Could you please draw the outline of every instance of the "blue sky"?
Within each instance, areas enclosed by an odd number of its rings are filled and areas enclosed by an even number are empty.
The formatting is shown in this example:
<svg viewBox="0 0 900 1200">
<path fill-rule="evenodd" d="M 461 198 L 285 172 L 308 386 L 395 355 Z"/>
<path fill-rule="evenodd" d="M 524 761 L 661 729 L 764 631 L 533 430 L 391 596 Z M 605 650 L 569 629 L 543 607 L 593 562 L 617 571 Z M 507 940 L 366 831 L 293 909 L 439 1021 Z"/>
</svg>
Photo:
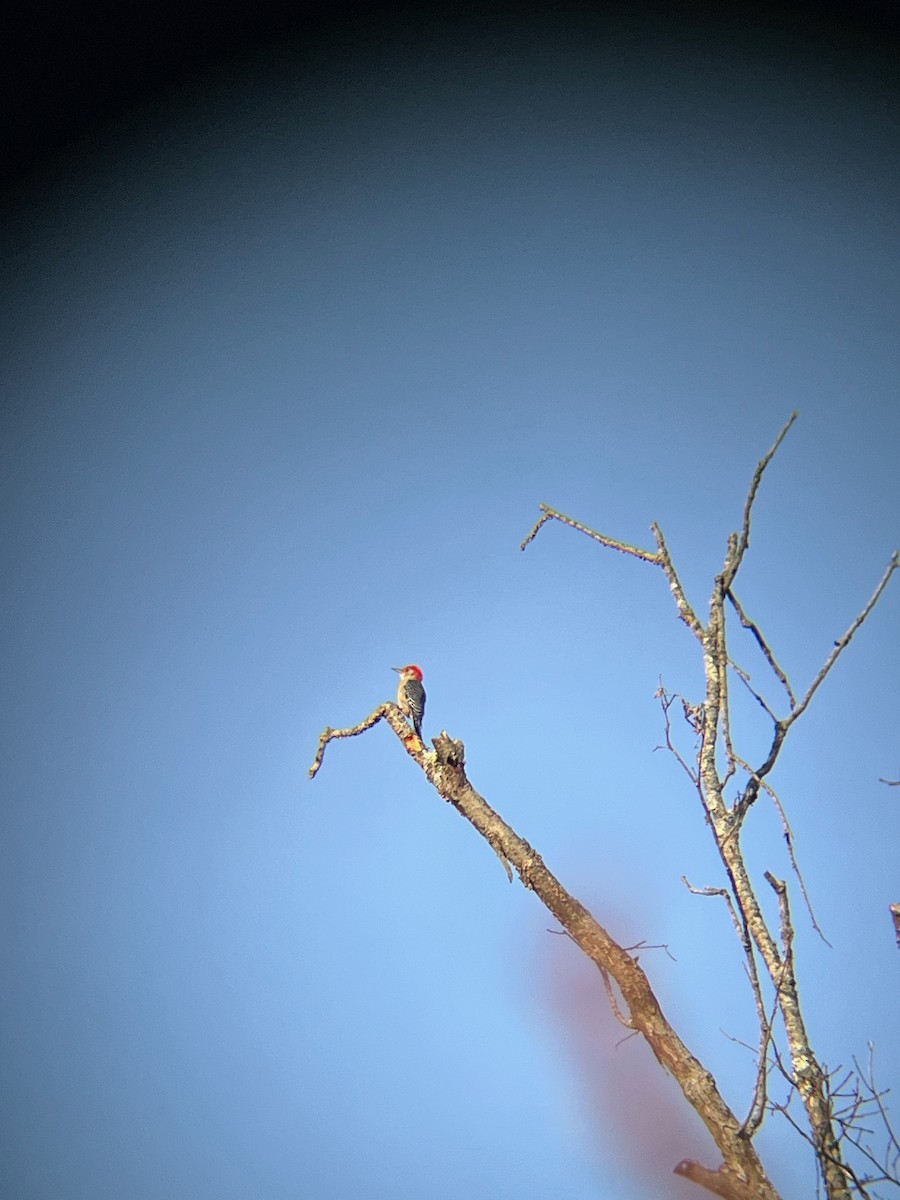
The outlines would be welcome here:
<svg viewBox="0 0 900 1200">
<path fill-rule="evenodd" d="M 898 145 L 889 92 L 865 56 L 781 37 L 572 20 L 571 24 L 499 23 L 329 45 L 321 55 L 272 51 L 148 103 L 72 145 L 7 231 L 2 504 L 4 651 L 2 754 L 3 1194 L 21 1200 L 251 1200 L 555 1195 L 570 1200 L 689 1195 L 669 1173 L 680 1157 L 716 1158 L 640 1045 L 608 1021 L 601 986 L 529 894 L 508 885 L 492 852 L 434 794 L 384 726 L 331 749 L 315 782 L 305 778 L 322 726 L 356 723 L 393 692 L 393 664 L 421 662 L 429 697 L 424 727 L 465 740 L 471 781 L 615 935 L 669 946 L 641 956 L 669 1016 L 740 1113 L 749 1105 L 754 1063 L 730 1037 L 754 1041 L 752 1003 L 725 911 L 683 888 L 723 882 L 694 795 L 661 743 L 658 683 L 699 700 L 701 667 L 660 573 L 553 525 L 519 553 L 542 500 L 613 536 L 651 546 L 650 522 L 660 522 L 691 598 L 702 611 L 755 465 L 795 407 L 801 415 L 765 478 L 739 593 L 801 691 L 873 589 L 898 542 Z M 898 798 L 877 779 L 898 774 L 896 583 L 791 735 L 774 780 L 790 814 L 813 902 L 832 949 L 813 936 L 794 894 L 800 980 L 814 1043 L 828 1065 L 847 1064 L 873 1041 L 882 1082 L 900 1077 L 895 1008 L 898 963 L 886 906 L 900 897 Z M 814 1177 L 797 1141 L 770 1118 L 760 1146 L 786 1198 L 813 1195 Z M 788 873 L 778 819 L 761 803 L 747 836 L 753 869 Z M 746 758 L 759 758 L 767 731 L 748 707 L 739 738 Z M 736 640 L 742 663 L 765 679 L 751 644 Z"/>
</svg>

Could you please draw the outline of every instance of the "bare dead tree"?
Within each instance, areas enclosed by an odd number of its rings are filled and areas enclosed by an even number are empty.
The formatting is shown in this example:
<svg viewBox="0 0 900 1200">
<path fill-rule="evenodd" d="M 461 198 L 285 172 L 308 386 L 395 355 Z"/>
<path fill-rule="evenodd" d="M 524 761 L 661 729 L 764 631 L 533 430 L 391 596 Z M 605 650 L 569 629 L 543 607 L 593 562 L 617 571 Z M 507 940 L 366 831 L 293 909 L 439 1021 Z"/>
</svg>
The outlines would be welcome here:
<svg viewBox="0 0 900 1200">
<path fill-rule="evenodd" d="M 827 1200 L 848 1200 L 854 1194 L 867 1196 L 876 1176 L 861 1174 L 847 1162 L 847 1147 L 859 1147 L 867 1131 L 862 1124 L 874 1110 L 888 1130 L 888 1152 L 876 1180 L 899 1185 L 895 1138 L 888 1122 L 883 1091 L 876 1089 L 873 1076 L 858 1071 L 837 1085 L 814 1052 L 803 1015 L 795 969 L 795 935 L 787 883 L 767 871 L 763 877 L 778 899 L 779 928 L 770 928 L 759 899 L 759 884 L 751 878 L 742 849 L 742 830 L 761 793 L 774 802 L 782 821 L 791 862 L 810 915 L 815 920 L 795 858 L 793 836 L 783 805 L 768 781 L 791 730 L 882 595 L 900 560 L 896 552 L 867 602 L 827 655 L 821 669 L 798 698 L 758 623 L 747 615 L 735 591 L 735 581 L 750 543 L 752 509 L 763 475 L 797 416 L 794 412 L 751 476 L 740 529 L 729 536 L 722 570 L 714 578 L 706 621 L 702 621 L 686 596 L 660 526 L 650 526 L 656 549 L 643 549 L 599 532 L 546 505 L 521 546 L 523 551 L 549 521 L 564 524 L 603 546 L 660 568 L 668 583 L 678 615 L 698 644 L 707 685 L 700 704 L 660 691 L 667 746 L 686 773 L 698 797 L 724 869 L 727 886 L 690 890 L 724 898 L 742 948 L 758 1015 L 757 1078 L 743 1120 L 726 1104 L 710 1071 L 688 1049 L 666 1017 L 639 961 L 551 873 L 536 850 L 513 830 L 472 786 L 465 770 L 465 746 L 444 731 L 427 751 L 413 734 L 395 703 L 383 703 L 355 727 L 323 730 L 309 777 L 316 776 L 330 741 L 359 734 L 386 720 L 437 792 L 474 826 L 496 853 L 511 881 L 514 871 L 525 888 L 533 891 L 600 972 L 616 1019 L 644 1039 L 708 1129 L 723 1160 L 715 1168 L 685 1159 L 673 1170 L 726 1200 L 780 1200 L 753 1143 L 767 1111 L 783 1113 L 812 1147 Z M 732 728 L 731 676 L 748 689 L 771 721 L 771 740 L 764 758 L 755 767 L 739 756 Z M 725 619 L 730 608 L 753 638 L 775 680 L 782 702 L 768 701 L 730 654 Z M 678 749 L 669 714 L 677 699 L 696 746 L 688 757 Z M 788 1100 L 779 1104 L 770 1098 L 770 1075 L 774 1069 L 788 1083 Z M 791 1101 L 803 1111 L 803 1124 L 794 1118 Z"/>
</svg>

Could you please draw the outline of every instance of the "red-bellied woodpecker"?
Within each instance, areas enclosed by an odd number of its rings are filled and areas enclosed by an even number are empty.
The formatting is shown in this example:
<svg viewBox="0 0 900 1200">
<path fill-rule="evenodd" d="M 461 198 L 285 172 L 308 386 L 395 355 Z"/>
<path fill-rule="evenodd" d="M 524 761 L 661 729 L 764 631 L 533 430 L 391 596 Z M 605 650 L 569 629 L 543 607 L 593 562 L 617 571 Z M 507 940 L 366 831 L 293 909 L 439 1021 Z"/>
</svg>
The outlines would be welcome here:
<svg viewBox="0 0 900 1200">
<path fill-rule="evenodd" d="M 402 713 L 412 721 L 415 732 L 421 743 L 422 739 L 421 725 L 424 714 L 426 694 L 422 681 L 423 673 L 419 666 L 412 664 L 407 666 L 391 668 L 400 675 L 397 693 L 397 703 Z"/>
</svg>

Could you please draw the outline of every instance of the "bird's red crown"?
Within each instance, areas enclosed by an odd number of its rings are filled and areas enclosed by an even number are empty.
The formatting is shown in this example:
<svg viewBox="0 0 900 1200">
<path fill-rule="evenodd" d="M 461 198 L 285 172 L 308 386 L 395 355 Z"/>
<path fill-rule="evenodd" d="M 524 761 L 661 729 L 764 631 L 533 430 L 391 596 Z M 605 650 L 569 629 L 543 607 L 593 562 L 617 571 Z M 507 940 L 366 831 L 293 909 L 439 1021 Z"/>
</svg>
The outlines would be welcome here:
<svg viewBox="0 0 900 1200">
<path fill-rule="evenodd" d="M 421 682 L 423 678 L 423 674 L 422 669 L 417 665 L 412 664 L 399 668 L 393 668 L 394 670 L 403 675 L 412 676 Z"/>
</svg>

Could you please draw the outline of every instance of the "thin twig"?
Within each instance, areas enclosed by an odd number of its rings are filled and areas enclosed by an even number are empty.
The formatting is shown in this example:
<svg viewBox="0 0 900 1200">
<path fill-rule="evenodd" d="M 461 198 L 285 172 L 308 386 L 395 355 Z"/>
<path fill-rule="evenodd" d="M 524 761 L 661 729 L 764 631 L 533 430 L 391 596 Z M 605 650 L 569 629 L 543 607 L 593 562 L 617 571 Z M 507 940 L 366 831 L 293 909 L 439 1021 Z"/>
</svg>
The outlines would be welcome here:
<svg viewBox="0 0 900 1200">
<path fill-rule="evenodd" d="M 767 1049 L 773 1035 L 773 1024 L 778 1002 L 777 988 L 772 1015 L 767 1016 L 751 934 L 744 913 L 739 917 L 732 896 L 725 888 L 709 887 L 700 889 L 693 886 L 684 875 L 681 880 L 692 894 L 709 897 L 716 896 L 723 898 L 727 906 L 744 954 L 747 973 L 754 998 L 759 1028 L 759 1045 L 757 1053 L 757 1075 L 752 1103 L 741 1128 L 745 1136 L 752 1137 L 761 1124 L 765 1113 L 768 1068 L 767 1063 Z"/>
<path fill-rule="evenodd" d="M 742 820 L 746 812 L 755 801 L 764 777 L 769 774 L 775 764 L 788 731 L 793 724 L 805 711 L 814 695 L 847 645 L 871 612 L 883 593 L 893 573 L 900 565 L 900 552 L 895 552 L 871 597 L 840 640 L 835 642 L 834 648 L 802 699 L 785 718 L 775 720 L 773 738 L 767 757 L 760 767 L 753 771 L 747 788 L 736 810 L 737 819 Z"/>
<path fill-rule="evenodd" d="M 764 472 L 799 414 L 793 411 L 770 449 L 759 462 L 752 477 L 745 503 L 742 527 L 735 554 L 732 559 L 726 579 L 726 591 L 727 591 L 739 567 L 745 552 L 749 545 L 750 539 L 751 512 Z"/>
<path fill-rule="evenodd" d="M 422 755 L 430 753 L 410 728 L 396 704 L 389 702 L 385 702 L 377 707 L 371 714 L 358 724 L 351 727 L 341 729 L 325 728 L 320 736 L 318 747 L 313 763 L 308 772 L 310 780 L 314 778 L 322 765 L 326 747 L 333 740 L 357 736 L 369 729 L 382 720 L 386 720 L 403 743 L 411 757 L 418 758 Z"/>
<path fill-rule="evenodd" d="M 893 573 L 900 565 L 900 552 L 895 552 L 875 590 L 867 603 L 842 637 L 834 643 L 834 647 L 803 698 L 783 722 L 786 729 L 799 718 L 808 706 L 813 696 L 830 671 L 841 654 L 870 613 L 884 591 Z"/>
<path fill-rule="evenodd" d="M 747 1136 L 753 1137 L 762 1124 L 768 1099 L 768 1076 L 770 1067 L 768 1052 L 770 1044 L 774 1045 L 774 1024 L 779 1005 L 780 981 L 772 1001 L 771 1013 L 767 1016 L 762 1006 L 761 988 L 758 992 L 758 1017 L 760 1025 L 760 1043 L 757 1053 L 757 1076 L 753 1100 L 743 1127 Z M 782 964 L 782 976 L 786 965 Z"/>
<path fill-rule="evenodd" d="M 875 1085 L 873 1060 L 874 1052 L 874 1044 L 869 1041 L 868 1046 L 869 1057 L 868 1068 L 868 1077 L 859 1067 L 854 1059 L 854 1064 L 857 1068 L 858 1075 L 871 1094 L 871 1098 L 877 1106 L 888 1140 L 888 1146 L 885 1153 L 885 1170 L 891 1170 L 891 1181 L 900 1185 L 898 1174 L 900 1167 L 900 1139 L 894 1130 L 886 1107 L 884 1103 L 884 1096 L 888 1094 L 888 1090 L 879 1091 Z"/>
<path fill-rule="evenodd" d="M 796 858 L 793 831 L 780 798 L 770 784 L 765 780 L 761 780 L 760 784 L 772 800 L 780 816 L 785 840 L 792 868 L 796 877 L 813 927 L 825 944 L 833 948 L 818 923 L 812 905 L 805 883 L 804 878 Z M 752 775 L 752 769 L 741 759 L 737 759 L 738 765 Z"/>
<path fill-rule="evenodd" d="M 720 701 L 723 739 L 727 765 L 726 772 L 722 780 L 723 788 L 737 771 L 737 763 L 731 733 L 730 691 L 727 666 L 728 660 L 725 613 L 723 604 L 720 620 L 715 625 L 718 637 L 717 655 L 720 663 L 727 664 L 719 673 Z M 731 541 L 728 548 L 731 554 Z"/>
<path fill-rule="evenodd" d="M 729 656 L 728 664 L 734 671 L 744 684 L 747 689 L 756 700 L 773 722 L 777 721 L 776 715 L 763 698 L 752 686 L 750 680 L 750 675 L 733 660 Z"/>
<path fill-rule="evenodd" d="M 308 772 L 310 779 L 314 778 L 322 764 L 326 747 L 331 741 L 336 739 L 357 736 L 373 726 L 379 721 L 386 718 L 388 709 L 396 706 L 386 703 L 380 706 L 361 722 L 354 726 L 342 729 L 325 728 L 320 736 L 318 747 L 313 763 Z"/>
<path fill-rule="evenodd" d="M 658 564 L 658 555 L 654 552 L 642 549 L 600 533 L 545 504 L 538 505 L 543 514 L 520 545 L 520 549 L 524 550 L 535 537 L 540 528 L 549 520 L 556 520 L 580 532 L 607 547 L 632 556 L 652 564 Z"/>
<path fill-rule="evenodd" d="M 753 635 L 759 647 L 776 677 L 785 689 L 791 710 L 796 707 L 796 699 L 786 674 L 780 666 L 759 627 L 756 623 L 746 616 L 743 608 L 733 590 L 729 588 L 726 594 L 736 612 L 742 627 L 750 631 Z"/>
<path fill-rule="evenodd" d="M 677 697 L 676 695 L 669 696 L 666 692 L 660 677 L 660 686 L 655 696 L 660 700 L 664 718 L 665 736 L 665 747 L 656 747 L 655 749 L 667 749 L 674 757 L 691 780 L 695 787 L 699 787 L 699 779 L 697 774 L 687 763 L 673 742 L 671 735 L 671 725 L 669 715 L 669 709 Z M 699 732 L 697 724 L 692 722 L 689 714 L 693 712 L 693 707 L 681 697 L 684 708 L 685 716 L 695 733 Z"/>
<path fill-rule="evenodd" d="M 545 504 L 540 504 L 541 516 L 519 547 L 523 551 L 534 539 L 541 527 L 550 520 L 556 520 L 582 533 L 606 547 L 661 567 L 667 578 L 681 618 L 698 638 L 702 638 L 703 628 L 687 599 L 673 564 L 661 530 L 657 524 L 650 526 L 657 544 L 657 551 L 653 552 L 601 533 Z"/>
</svg>

